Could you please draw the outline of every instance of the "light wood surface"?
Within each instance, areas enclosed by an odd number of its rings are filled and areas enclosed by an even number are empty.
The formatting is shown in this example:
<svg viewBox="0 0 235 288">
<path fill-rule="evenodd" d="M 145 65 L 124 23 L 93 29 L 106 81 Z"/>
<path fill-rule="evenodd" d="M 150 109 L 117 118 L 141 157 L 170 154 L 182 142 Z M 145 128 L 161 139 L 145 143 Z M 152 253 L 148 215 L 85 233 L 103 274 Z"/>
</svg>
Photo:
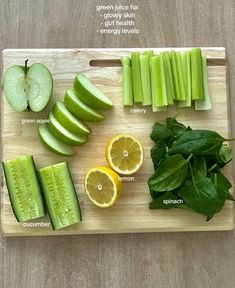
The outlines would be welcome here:
<svg viewBox="0 0 235 288">
<path fill-rule="evenodd" d="M 0 282 L 2 288 L 49 288 L 76 287 L 93 288 L 97 287 L 108 288 L 156 288 L 222 288 L 233 288 L 235 281 L 234 265 L 235 261 L 235 231 L 225 232 L 151 233 L 100 235 L 81 235 L 72 236 L 0 238 Z M 96 29 L 99 24 L 100 16 L 95 13 L 95 5 L 116 3 L 116 1 L 94 0 L 23 0 L 1 0 L 0 5 L 0 48 L 55 48 L 62 47 L 66 48 L 81 47 L 139 47 L 226 46 L 229 65 L 229 77 L 231 121 L 232 131 L 235 136 L 234 122 L 235 108 L 235 65 L 235 33 L 234 29 L 235 9 L 234 0 L 223 1 L 219 0 L 151 0 L 141 1 L 135 0 L 130 2 L 141 6 L 136 24 L 142 29 L 140 35 L 124 36 L 101 35 L 96 33 Z M 119 1 L 120 4 L 128 1 Z"/>
<path fill-rule="evenodd" d="M 27 223 L 39 224 L 50 223 L 48 216 L 37 220 L 18 224 L 12 211 L 6 186 L 3 187 L 2 207 L 2 228 L 5 236 L 20 236 L 80 234 L 167 231 L 195 231 L 230 230 L 234 228 L 233 221 L 233 202 L 226 203 L 224 210 L 207 223 L 204 216 L 181 209 L 163 210 L 149 210 L 148 205 L 151 200 L 147 183 L 154 170 L 150 156 L 150 150 L 153 144 L 149 136 L 153 125 L 157 121 L 165 122 L 166 117 L 174 116 L 180 111 L 179 120 L 196 129 L 208 129 L 217 131 L 226 137 L 228 136 L 228 123 L 226 81 L 226 66 L 208 66 L 208 80 L 213 109 L 209 111 L 194 111 L 194 109 L 180 109 L 176 107 L 169 107 L 166 112 L 160 113 L 152 112 L 151 107 L 135 106 L 146 110 L 145 114 L 132 113 L 133 106 L 124 108 L 122 102 L 121 67 L 92 67 L 88 64 L 93 60 L 112 59 L 119 59 L 125 55 L 129 55 L 134 50 L 120 49 L 106 49 L 38 50 L 3 50 L 3 72 L 11 65 L 24 63 L 25 59 L 29 59 L 28 65 L 32 63 L 43 63 L 48 67 L 52 74 L 54 81 L 53 85 L 54 89 L 51 102 L 45 111 L 38 113 L 15 113 L 4 98 L 3 103 L 3 160 L 14 159 L 22 155 L 33 155 L 38 168 L 43 167 L 67 160 L 69 164 L 80 203 L 83 216 L 83 222 L 53 232 L 52 226 L 26 226 Z M 71 87 L 76 73 L 83 73 L 101 89 L 114 102 L 114 108 L 105 113 L 105 120 L 97 124 L 89 124 L 93 132 L 87 143 L 81 147 L 77 148 L 77 155 L 68 158 L 57 156 L 42 145 L 38 137 L 38 123 L 23 123 L 28 120 L 33 121 L 46 120 L 53 103 L 57 100 L 63 100 L 65 91 Z M 123 182 L 123 195 L 115 206 L 109 209 L 101 209 L 94 206 L 88 198 L 84 190 L 83 181 L 86 172 L 94 166 L 107 165 L 104 156 L 104 148 L 109 139 L 118 133 L 129 133 L 141 140 L 144 148 L 144 163 L 141 169 L 134 176 L 134 181 Z M 225 48 L 203 48 L 203 52 L 210 61 L 218 59 L 225 60 Z M 152 49 L 156 53 L 167 50 L 163 49 Z M 226 172 L 231 179 L 231 167 Z M 183 51 L 186 49 L 177 49 Z"/>
</svg>

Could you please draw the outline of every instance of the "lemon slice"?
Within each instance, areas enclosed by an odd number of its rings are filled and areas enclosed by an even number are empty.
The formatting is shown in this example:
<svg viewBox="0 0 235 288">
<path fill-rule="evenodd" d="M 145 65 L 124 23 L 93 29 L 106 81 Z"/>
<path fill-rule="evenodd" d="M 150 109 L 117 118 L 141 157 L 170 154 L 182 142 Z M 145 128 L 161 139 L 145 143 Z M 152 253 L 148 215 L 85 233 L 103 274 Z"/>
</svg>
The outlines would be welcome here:
<svg viewBox="0 0 235 288">
<path fill-rule="evenodd" d="M 143 148 L 140 142 L 134 137 L 128 134 L 121 134 L 113 137 L 109 142 L 106 147 L 105 155 L 108 163 L 113 170 L 120 174 L 125 175 L 129 175 L 133 174 L 139 170 L 143 162 Z"/>
<path fill-rule="evenodd" d="M 85 177 L 85 190 L 88 195 L 89 199 L 96 205 L 103 208 L 112 206 L 118 199 L 121 193 L 122 189 L 122 183 L 119 178 L 118 174 L 109 168 L 101 166 L 102 167 L 96 167 L 89 170 Z"/>
</svg>

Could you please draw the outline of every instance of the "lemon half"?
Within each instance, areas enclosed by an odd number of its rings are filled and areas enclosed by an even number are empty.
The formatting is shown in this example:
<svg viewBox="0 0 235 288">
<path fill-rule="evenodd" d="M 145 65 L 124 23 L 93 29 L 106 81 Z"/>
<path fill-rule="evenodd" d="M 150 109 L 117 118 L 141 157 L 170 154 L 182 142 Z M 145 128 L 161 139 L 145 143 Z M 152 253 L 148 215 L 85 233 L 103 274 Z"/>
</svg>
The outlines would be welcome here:
<svg viewBox="0 0 235 288">
<path fill-rule="evenodd" d="M 134 136 L 127 134 L 120 134 L 113 137 L 108 143 L 106 147 L 105 153 L 107 161 L 110 167 L 115 171 L 120 174 L 125 175 L 129 175 L 133 174 L 138 171 L 143 163 L 143 148 L 141 143 Z"/>
<path fill-rule="evenodd" d="M 96 205 L 103 208 L 112 206 L 118 199 L 121 194 L 122 190 L 122 183 L 119 178 L 118 174 L 109 168 L 101 166 L 100 167 L 96 167 L 89 170 L 85 177 L 85 190 L 90 200 Z"/>
</svg>

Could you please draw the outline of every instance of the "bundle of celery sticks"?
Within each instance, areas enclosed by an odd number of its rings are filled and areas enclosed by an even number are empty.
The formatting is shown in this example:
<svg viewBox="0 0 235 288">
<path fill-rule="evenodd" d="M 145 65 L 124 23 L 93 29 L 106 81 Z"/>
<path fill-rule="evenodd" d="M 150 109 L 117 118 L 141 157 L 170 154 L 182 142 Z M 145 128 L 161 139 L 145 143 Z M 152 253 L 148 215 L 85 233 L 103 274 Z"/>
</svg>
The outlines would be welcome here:
<svg viewBox="0 0 235 288">
<path fill-rule="evenodd" d="M 121 58 L 122 66 L 123 106 L 132 106 L 137 103 L 146 106 L 152 105 L 152 111 L 165 111 L 167 106 L 175 104 L 183 108 L 194 106 L 196 110 L 210 110 L 212 107 L 208 89 L 207 62 L 206 57 L 202 52 L 200 48 L 194 48 L 189 51 L 182 52 L 176 51 L 165 51 L 155 55 L 152 50 L 141 53 L 137 52 L 132 52 L 131 57 L 125 56 Z"/>
</svg>

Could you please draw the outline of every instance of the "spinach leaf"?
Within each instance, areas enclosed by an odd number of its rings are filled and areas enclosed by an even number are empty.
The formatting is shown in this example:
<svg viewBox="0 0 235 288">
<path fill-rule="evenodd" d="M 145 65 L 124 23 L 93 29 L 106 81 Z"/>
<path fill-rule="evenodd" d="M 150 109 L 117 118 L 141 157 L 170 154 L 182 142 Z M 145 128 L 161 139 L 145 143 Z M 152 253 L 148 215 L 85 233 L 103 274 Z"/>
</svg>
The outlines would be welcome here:
<svg viewBox="0 0 235 288">
<path fill-rule="evenodd" d="M 167 153 L 166 146 L 162 147 L 159 147 L 159 146 L 155 144 L 152 148 L 150 153 L 151 155 L 152 161 L 154 165 L 154 170 L 156 171 L 161 162 L 165 159 Z"/>
<path fill-rule="evenodd" d="M 222 208 L 224 204 L 224 200 L 219 197 L 217 190 L 214 185 L 211 179 L 209 178 L 204 178 L 200 180 L 200 181 L 196 183 L 192 181 L 192 185 L 187 186 L 183 187 L 181 191 L 178 194 L 184 201 L 186 205 L 187 206 L 195 211 L 204 215 L 207 216 L 207 221 L 211 219 L 212 218 L 214 214 L 218 213 Z"/>
<path fill-rule="evenodd" d="M 222 167 L 228 163 L 232 160 L 232 152 L 231 147 L 223 145 L 220 149 L 219 151 L 218 160 L 218 164 L 221 168 Z"/>
<path fill-rule="evenodd" d="M 152 134 L 151 132 L 150 137 L 154 142 L 158 142 L 160 140 L 164 139 L 166 140 L 173 136 L 174 136 L 174 132 L 173 132 L 167 127 L 160 123 L 155 123 L 153 127 Z"/>
<path fill-rule="evenodd" d="M 233 198 L 233 197 L 229 192 L 229 191 L 232 186 L 232 185 L 228 179 L 221 173 L 213 173 L 211 176 L 211 178 L 214 184 L 220 198 L 225 200 L 228 199 Z M 232 201 L 234 201 L 233 199 Z"/>
<path fill-rule="evenodd" d="M 163 209 L 178 208 L 182 208 L 182 206 L 184 203 L 182 199 L 181 199 L 171 192 L 167 192 L 165 193 L 156 199 L 155 199 L 149 204 L 149 208 L 152 209 Z"/>
<path fill-rule="evenodd" d="M 183 124 L 179 122 L 173 117 L 174 118 L 170 117 L 166 119 L 166 126 L 169 128 L 175 133 L 183 132 L 187 130 L 187 127 Z"/>
<path fill-rule="evenodd" d="M 155 173 L 149 180 L 148 183 L 150 190 L 155 191 L 161 192 L 166 191 L 170 191 L 175 189 L 182 185 L 185 179 L 187 174 L 189 158 L 185 160 L 182 155 L 178 154 L 171 156 L 163 161 L 160 166 Z"/>
<path fill-rule="evenodd" d="M 206 162 L 204 158 L 204 157 L 199 156 L 195 156 L 194 158 L 194 162 L 192 170 L 193 176 L 196 182 L 207 176 L 207 169 Z"/>
<path fill-rule="evenodd" d="M 179 139 L 178 139 L 173 143 L 171 148 L 168 150 L 169 154 L 177 154 L 179 153 L 185 155 L 191 155 L 189 154 L 205 156 L 210 155 L 217 155 L 225 139 L 216 132 L 207 130 L 193 130 L 191 131 L 187 131 L 182 134 Z"/>
</svg>

